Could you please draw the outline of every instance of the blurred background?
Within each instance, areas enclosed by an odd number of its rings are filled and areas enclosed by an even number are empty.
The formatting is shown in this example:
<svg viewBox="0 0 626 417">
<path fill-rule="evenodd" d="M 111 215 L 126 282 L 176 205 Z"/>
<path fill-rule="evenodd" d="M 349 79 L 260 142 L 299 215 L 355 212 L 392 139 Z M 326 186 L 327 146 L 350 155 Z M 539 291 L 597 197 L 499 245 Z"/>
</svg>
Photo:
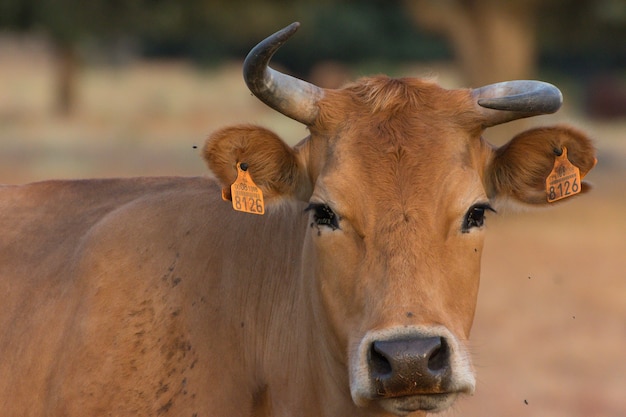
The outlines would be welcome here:
<svg viewBox="0 0 626 417">
<path fill-rule="evenodd" d="M 486 138 L 501 145 L 522 129 L 539 124 L 570 123 L 588 132 L 597 142 L 599 164 L 587 179 L 596 185 L 592 193 L 545 211 L 491 216 L 483 263 L 483 279 L 471 345 L 479 379 L 476 396 L 458 402 L 446 416 L 626 416 L 626 52 L 626 0 L 291 0 L 89 0 L 1 0 L 0 5 L 0 182 L 19 183 L 55 178 L 161 175 L 207 175 L 197 150 L 211 131 L 232 123 L 257 123 L 273 129 L 291 144 L 306 136 L 306 128 L 267 108 L 248 93 L 241 75 L 241 64 L 249 49 L 264 37 L 294 21 L 302 22 L 301 30 L 277 53 L 273 66 L 324 87 L 340 87 L 346 80 L 379 73 L 400 76 L 435 77 L 444 88 L 473 87 L 510 79 L 540 79 L 558 85 L 564 93 L 565 105 L 559 113 L 516 122 L 488 130 Z"/>
</svg>

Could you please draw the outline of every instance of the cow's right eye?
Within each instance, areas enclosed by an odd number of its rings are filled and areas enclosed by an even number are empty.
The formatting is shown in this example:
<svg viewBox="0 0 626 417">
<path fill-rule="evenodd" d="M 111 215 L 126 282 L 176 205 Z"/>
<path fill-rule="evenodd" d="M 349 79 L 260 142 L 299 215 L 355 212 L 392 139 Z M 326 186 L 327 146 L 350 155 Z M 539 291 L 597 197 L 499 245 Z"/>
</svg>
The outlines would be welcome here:
<svg viewBox="0 0 626 417">
<path fill-rule="evenodd" d="M 327 226 L 335 230 L 339 228 L 338 217 L 328 205 L 324 204 L 315 203 L 311 203 L 304 211 L 313 211 L 313 217 L 315 224 L 319 226 Z"/>
<path fill-rule="evenodd" d="M 463 233 L 467 233 L 470 229 L 475 228 L 479 228 L 483 226 L 485 218 L 485 211 L 489 211 L 496 212 L 489 204 L 476 204 L 469 209 L 465 216 L 463 223 L 462 229 Z"/>
</svg>

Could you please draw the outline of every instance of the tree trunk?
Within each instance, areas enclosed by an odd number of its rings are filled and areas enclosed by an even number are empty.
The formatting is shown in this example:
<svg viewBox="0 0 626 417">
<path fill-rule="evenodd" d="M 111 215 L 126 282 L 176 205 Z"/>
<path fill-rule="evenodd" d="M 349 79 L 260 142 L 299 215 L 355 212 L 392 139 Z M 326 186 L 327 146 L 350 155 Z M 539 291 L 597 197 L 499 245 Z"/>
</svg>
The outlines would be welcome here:
<svg viewBox="0 0 626 417">
<path fill-rule="evenodd" d="M 55 105 L 54 109 L 56 113 L 62 116 L 69 116 L 74 110 L 76 102 L 77 81 L 78 71 L 78 61 L 76 52 L 74 46 L 70 43 L 62 42 L 57 45 L 56 53 L 57 63 L 57 68 L 55 92 Z"/>
<path fill-rule="evenodd" d="M 505 80 L 533 78 L 536 62 L 536 40 L 534 27 L 535 23 L 536 2 L 532 0 L 450 0 L 446 1 L 430 0 L 406 0 L 406 5 L 418 25 L 423 28 L 441 33 L 449 39 L 463 74 L 469 86 L 476 87 Z"/>
</svg>

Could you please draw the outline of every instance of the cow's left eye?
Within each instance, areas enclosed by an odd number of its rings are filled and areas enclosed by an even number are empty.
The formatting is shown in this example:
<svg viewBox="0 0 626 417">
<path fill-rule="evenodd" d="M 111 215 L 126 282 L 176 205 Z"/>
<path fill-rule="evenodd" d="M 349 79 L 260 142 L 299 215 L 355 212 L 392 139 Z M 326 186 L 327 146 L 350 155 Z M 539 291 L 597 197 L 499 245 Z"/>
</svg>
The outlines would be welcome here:
<svg viewBox="0 0 626 417">
<path fill-rule="evenodd" d="M 334 230 L 339 228 L 338 217 L 328 205 L 324 204 L 315 203 L 311 203 L 304 211 L 313 211 L 313 216 L 315 224 L 319 226 L 328 226 Z"/>
<path fill-rule="evenodd" d="M 490 205 L 486 204 L 476 204 L 470 208 L 466 214 L 463 222 L 462 231 L 465 233 L 469 232 L 469 230 L 475 227 L 481 227 L 484 225 L 485 217 L 485 211 L 489 211 L 496 212 Z"/>
</svg>

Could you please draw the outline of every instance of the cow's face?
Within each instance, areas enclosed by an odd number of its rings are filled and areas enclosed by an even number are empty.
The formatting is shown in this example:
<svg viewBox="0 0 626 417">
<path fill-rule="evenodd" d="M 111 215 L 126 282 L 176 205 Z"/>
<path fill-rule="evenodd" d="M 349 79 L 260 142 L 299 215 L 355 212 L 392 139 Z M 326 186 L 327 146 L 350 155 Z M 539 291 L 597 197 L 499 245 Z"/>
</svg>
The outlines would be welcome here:
<svg viewBox="0 0 626 417">
<path fill-rule="evenodd" d="M 292 150 L 272 133 L 259 127 L 243 126 L 221 130 L 208 139 L 204 154 L 211 169 L 226 187 L 234 181 L 237 162 L 248 162 L 251 177 L 263 190 L 269 202 L 305 201 L 310 218 L 304 257 L 314 305 L 339 351 L 347 364 L 353 401 L 359 406 L 381 408 L 398 415 L 418 410 L 440 411 L 450 405 L 459 394 L 474 392 L 474 377 L 464 343 L 469 334 L 476 306 L 485 217 L 504 202 L 523 204 L 545 204 L 545 180 L 554 165 L 555 152 L 567 147 L 569 158 L 584 174 L 594 166 L 593 151 L 588 139 L 577 131 L 563 127 L 532 130 L 519 135 L 499 150 L 481 140 L 483 127 L 515 118 L 510 113 L 490 115 L 476 108 L 476 93 L 469 90 L 445 90 L 432 83 L 412 79 L 396 80 L 379 77 L 367 78 L 339 90 L 319 90 L 309 84 L 297 89 L 296 98 L 303 94 L 314 97 L 315 101 L 283 108 L 290 99 L 281 96 L 276 103 L 262 96 L 273 107 L 308 124 L 312 135 Z"/>
<path fill-rule="evenodd" d="M 323 310 L 348 356 L 351 390 L 354 401 L 363 407 L 374 401 L 395 414 L 417 410 L 440 410 L 450 404 L 459 392 L 473 392 L 474 378 L 462 341 L 467 338 L 473 317 L 477 294 L 485 215 L 491 208 L 482 179 L 489 150 L 480 140 L 478 123 L 468 124 L 463 111 L 469 100 L 467 92 L 448 93 L 434 85 L 413 80 L 377 79 L 362 80 L 329 100 L 329 112 L 322 111 L 321 127 L 313 130 L 313 137 L 326 143 L 313 159 L 324 159 L 310 198 L 312 261 Z M 439 107 L 440 103 L 445 96 L 448 106 Z M 422 105 L 421 101 L 433 103 L 434 108 Z"/>
</svg>

